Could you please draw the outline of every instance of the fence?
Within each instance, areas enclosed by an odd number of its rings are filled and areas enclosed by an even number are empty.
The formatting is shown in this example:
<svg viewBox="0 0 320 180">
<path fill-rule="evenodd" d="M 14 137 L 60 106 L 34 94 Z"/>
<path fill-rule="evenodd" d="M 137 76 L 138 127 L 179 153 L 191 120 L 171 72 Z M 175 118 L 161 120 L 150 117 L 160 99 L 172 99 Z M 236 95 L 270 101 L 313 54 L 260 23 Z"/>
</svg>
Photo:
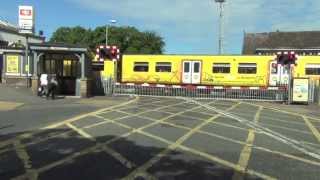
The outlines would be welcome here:
<svg viewBox="0 0 320 180">
<path fill-rule="evenodd" d="M 290 94 L 286 85 L 280 85 L 277 87 L 262 88 L 260 87 L 228 87 L 206 86 L 184 86 L 174 85 L 170 86 L 166 85 L 158 85 L 125 83 L 115 83 L 112 78 L 108 78 L 103 80 L 103 86 L 105 95 L 131 95 L 154 96 L 169 96 L 186 97 L 206 99 L 228 99 L 251 100 L 274 101 L 278 101 L 282 102 L 287 101 Z M 309 103 L 320 103 L 320 80 L 315 80 L 317 81 L 311 80 L 309 88 Z"/>
</svg>

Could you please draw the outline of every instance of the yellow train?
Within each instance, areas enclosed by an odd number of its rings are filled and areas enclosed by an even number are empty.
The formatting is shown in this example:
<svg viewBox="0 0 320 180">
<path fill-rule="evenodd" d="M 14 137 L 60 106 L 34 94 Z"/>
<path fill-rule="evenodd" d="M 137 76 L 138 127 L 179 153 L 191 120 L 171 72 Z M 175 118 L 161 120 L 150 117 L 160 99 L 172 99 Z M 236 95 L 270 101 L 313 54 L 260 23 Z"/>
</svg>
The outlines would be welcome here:
<svg viewBox="0 0 320 180">
<path fill-rule="evenodd" d="M 123 55 L 117 66 L 118 68 L 118 81 L 125 83 L 144 83 L 155 84 L 190 85 L 237 86 L 260 86 L 258 87 L 274 86 L 287 83 L 289 78 L 289 71 L 287 67 L 278 64 L 275 60 L 275 56 L 255 56 L 233 55 L 229 56 L 199 55 Z M 312 79 L 320 79 L 320 56 L 298 56 L 297 64 L 293 70 L 294 77 L 309 77 Z M 106 76 L 112 76 L 115 70 L 114 65 L 112 61 L 105 61 L 103 74 Z"/>
</svg>

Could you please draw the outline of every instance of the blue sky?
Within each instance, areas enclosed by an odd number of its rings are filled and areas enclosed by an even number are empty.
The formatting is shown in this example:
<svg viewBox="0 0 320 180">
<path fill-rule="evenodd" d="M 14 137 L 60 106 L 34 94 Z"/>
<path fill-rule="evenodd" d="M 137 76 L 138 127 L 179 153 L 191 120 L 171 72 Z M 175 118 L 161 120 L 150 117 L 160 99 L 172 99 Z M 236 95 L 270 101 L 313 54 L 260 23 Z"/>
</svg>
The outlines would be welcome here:
<svg viewBox="0 0 320 180">
<path fill-rule="evenodd" d="M 35 7 L 36 13 L 36 30 L 43 30 L 48 38 L 59 26 L 74 26 L 78 25 L 89 28 L 95 28 L 96 26 L 105 25 L 109 19 L 115 19 L 118 21 L 117 25 L 121 26 L 125 25 L 134 26 L 141 30 L 152 30 L 157 32 L 164 37 L 166 44 L 165 51 L 169 54 L 216 54 L 218 51 L 218 31 L 219 27 L 218 14 L 218 6 L 211 0 L 99 0 L 3 0 L 0 9 L 0 18 L 7 20 L 14 24 L 18 24 L 18 5 L 31 5 Z M 241 53 L 244 31 L 249 32 L 266 32 L 278 30 L 283 31 L 299 31 L 320 30 L 320 1 L 310 0 L 227 0 L 225 11 L 225 35 L 224 52 L 228 54 L 237 54 Z"/>
</svg>

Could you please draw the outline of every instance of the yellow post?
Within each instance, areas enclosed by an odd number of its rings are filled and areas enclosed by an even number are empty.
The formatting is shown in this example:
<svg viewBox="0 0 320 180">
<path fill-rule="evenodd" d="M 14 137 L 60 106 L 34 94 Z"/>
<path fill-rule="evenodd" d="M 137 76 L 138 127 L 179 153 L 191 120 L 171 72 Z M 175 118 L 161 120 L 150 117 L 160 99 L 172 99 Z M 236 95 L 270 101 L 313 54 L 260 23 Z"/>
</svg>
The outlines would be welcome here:
<svg viewBox="0 0 320 180">
<path fill-rule="evenodd" d="M 103 76 L 105 79 L 111 78 L 114 79 L 115 77 L 115 62 L 111 61 L 104 61 L 104 65 Z"/>
</svg>

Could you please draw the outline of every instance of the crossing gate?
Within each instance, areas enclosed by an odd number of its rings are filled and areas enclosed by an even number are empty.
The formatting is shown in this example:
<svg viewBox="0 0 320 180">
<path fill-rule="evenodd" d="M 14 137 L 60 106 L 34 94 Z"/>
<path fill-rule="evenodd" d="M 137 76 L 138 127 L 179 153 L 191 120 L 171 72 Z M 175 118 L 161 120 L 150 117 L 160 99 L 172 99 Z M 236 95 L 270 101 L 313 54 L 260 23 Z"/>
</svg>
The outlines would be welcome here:
<svg viewBox="0 0 320 180">
<path fill-rule="evenodd" d="M 173 85 L 151 84 L 144 84 L 122 83 L 114 83 L 112 79 L 106 79 L 104 85 L 106 95 L 133 95 L 146 96 L 185 97 L 201 99 L 229 99 L 250 100 L 273 101 L 280 101 L 280 102 L 288 100 L 288 91 L 286 86 L 272 87 L 233 87 L 211 86 L 191 86 Z"/>
</svg>

